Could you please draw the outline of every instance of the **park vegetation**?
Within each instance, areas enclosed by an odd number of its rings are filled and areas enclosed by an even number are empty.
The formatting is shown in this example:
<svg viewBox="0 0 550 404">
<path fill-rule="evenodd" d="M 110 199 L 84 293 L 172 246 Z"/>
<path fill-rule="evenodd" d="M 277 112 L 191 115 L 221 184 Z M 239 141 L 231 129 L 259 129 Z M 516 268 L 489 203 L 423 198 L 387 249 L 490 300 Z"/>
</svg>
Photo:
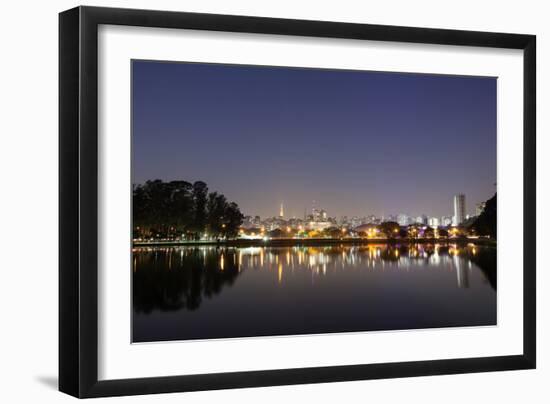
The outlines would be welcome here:
<svg viewBox="0 0 550 404">
<path fill-rule="evenodd" d="M 179 240 L 217 239 L 232 238 L 236 237 L 243 220 L 243 216 L 236 202 L 229 202 L 223 194 L 209 191 L 206 183 L 199 181 L 192 183 L 185 181 L 175 181 L 165 182 L 161 180 L 154 180 L 133 186 L 133 239 L 156 239 Z"/>
<path fill-rule="evenodd" d="M 483 211 L 476 219 L 471 226 L 472 231 L 478 234 L 483 235 L 487 235 L 495 239 L 497 238 L 497 196 L 495 192 L 495 195 L 491 198 L 485 202 L 485 207 Z"/>
</svg>

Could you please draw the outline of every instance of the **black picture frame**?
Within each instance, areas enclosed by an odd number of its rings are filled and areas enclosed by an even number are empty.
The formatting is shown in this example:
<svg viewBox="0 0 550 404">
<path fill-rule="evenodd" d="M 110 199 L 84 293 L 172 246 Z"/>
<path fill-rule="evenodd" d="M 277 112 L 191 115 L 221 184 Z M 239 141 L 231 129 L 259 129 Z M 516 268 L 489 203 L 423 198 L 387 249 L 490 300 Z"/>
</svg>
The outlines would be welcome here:
<svg viewBox="0 0 550 404">
<path fill-rule="evenodd" d="M 344 23 L 159 11 L 86 7 L 78 7 L 59 14 L 59 256 L 59 390 L 79 398 L 298 384 L 494 371 L 535 368 L 536 362 L 536 147 L 535 125 L 536 117 L 536 36 L 528 35 Z M 98 381 L 98 175 L 98 28 L 99 24 L 170 28 L 350 39 L 518 49 L 523 50 L 524 69 L 523 112 L 524 169 L 523 242 L 523 355 L 506 356 L 288 369 Z"/>
</svg>

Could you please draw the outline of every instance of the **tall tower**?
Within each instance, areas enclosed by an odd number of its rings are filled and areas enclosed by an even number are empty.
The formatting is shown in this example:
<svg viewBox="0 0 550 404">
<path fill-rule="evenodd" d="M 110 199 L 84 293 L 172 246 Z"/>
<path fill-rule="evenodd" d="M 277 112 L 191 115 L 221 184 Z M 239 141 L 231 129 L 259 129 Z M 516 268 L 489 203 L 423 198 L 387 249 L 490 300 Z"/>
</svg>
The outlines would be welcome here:
<svg viewBox="0 0 550 404">
<path fill-rule="evenodd" d="M 282 218 L 284 217 L 284 208 L 283 203 L 281 203 L 280 208 L 279 217 Z"/>
<path fill-rule="evenodd" d="M 466 208 L 465 195 L 463 194 L 458 194 L 454 196 L 454 208 L 453 225 L 457 226 L 461 224 L 465 219 L 466 215 Z"/>
</svg>

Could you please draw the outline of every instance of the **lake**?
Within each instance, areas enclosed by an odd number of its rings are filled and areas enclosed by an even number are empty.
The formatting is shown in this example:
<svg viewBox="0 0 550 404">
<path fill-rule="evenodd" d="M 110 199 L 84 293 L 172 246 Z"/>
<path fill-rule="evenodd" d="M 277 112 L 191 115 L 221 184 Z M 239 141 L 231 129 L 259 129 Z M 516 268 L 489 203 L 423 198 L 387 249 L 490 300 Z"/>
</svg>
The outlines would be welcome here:
<svg viewBox="0 0 550 404">
<path fill-rule="evenodd" d="M 496 325 L 496 248 L 491 246 L 446 244 L 365 244 L 361 245 L 347 245 L 276 247 L 225 247 L 215 246 L 139 247 L 133 248 L 132 265 L 133 299 L 132 340 L 137 342 L 342 332 L 414 329 L 422 328 Z"/>
</svg>

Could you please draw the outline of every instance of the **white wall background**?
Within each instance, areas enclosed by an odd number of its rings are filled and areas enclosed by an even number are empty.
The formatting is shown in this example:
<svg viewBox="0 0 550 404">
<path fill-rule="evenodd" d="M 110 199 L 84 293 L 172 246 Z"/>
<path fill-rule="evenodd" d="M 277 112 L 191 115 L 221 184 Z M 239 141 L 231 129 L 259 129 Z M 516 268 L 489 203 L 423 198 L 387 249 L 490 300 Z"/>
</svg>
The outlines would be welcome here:
<svg viewBox="0 0 550 404">
<path fill-rule="evenodd" d="M 80 3 L 64 0 L 55 2 L 28 1 L 3 3 L 0 29 L 1 59 L 0 68 L 0 250 L 3 254 L 0 263 L 0 401 L 8 403 L 30 402 L 53 403 L 69 402 L 71 398 L 56 391 L 57 377 L 57 65 L 57 13 Z M 550 168 L 549 159 L 544 159 L 546 151 L 550 150 L 550 141 L 544 134 L 550 131 L 550 118 L 544 113 L 550 109 L 550 63 L 550 27 L 545 2 L 528 0 L 509 2 L 464 0 L 452 3 L 428 0 L 375 2 L 282 0 L 266 2 L 250 0 L 112 1 L 90 1 L 87 5 L 142 8 L 280 17 L 442 28 L 527 33 L 536 34 L 538 42 L 538 109 L 538 264 L 538 370 L 327 384 L 119 398 L 113 398 L 108 401 L 135 403 L 174 402 L 204 403 L 209 402 L 269 403 L 314 401 L 318 403 L 380 401 L 413 403 L 518 402 L 547 403 L 550 399 L 548 384 L 550 377 L 550 277 L 542 254 L 550 239 L 539 230 L 550 226 L 548 210 L 541 207 L 550 206 L 550 190 L 546 174 Z"/>
</svg>

